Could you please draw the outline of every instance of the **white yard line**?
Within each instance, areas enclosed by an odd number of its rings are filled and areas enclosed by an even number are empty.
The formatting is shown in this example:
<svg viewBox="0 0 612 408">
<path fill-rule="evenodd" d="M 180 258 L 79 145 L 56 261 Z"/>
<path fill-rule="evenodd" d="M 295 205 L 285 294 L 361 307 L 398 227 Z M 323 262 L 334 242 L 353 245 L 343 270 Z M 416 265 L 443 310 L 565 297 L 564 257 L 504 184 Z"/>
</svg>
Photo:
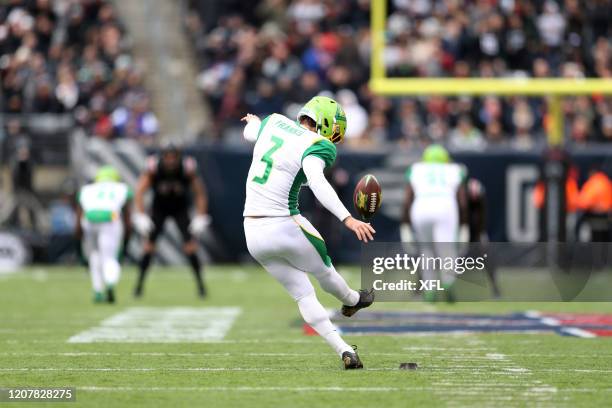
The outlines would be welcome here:
<svg viewBox="0 0 612 408">
<path fill-rule="evenodd" d="M 236 340 L 212 340 L 205 342 L 211 344 L 310 344 L 310 345 L 318 343 L 320 339 L 313 336 L 312 338 L 298 339 L 258 339 Z M 65 339 L 59 339 L 55 340 L 45 339 L 19 340 L 10 339 L 4 341 L 4 343 L 11 344 L 25 344 L 29 343 L 38 344 L 64 344 L 66 343 Z"/>
<path fill-rule="evenodd" d="M 231 387 L 225 386 L 180 387 L 142 387 L 120 386 L 115 387 L 107 386 L 93 386 L 80 386 L 76 387 L 78 391 L 103 392 L 172 392 L 176 391 L 187 392 L 203 392 L 208 391 L 231 392 L 263 392 L 267 391 L 274 392 L 333 392 L 344 391 L 367 392 L 384 392 L 411 391 L 435 391 L 436 387 L 431 386 L 397 387 L 350 387 L 336 386 L 316 387 L 312 386 L 306 387 L 257 386 L 235 386 Z M 562 392 L 612 392 L 612 388 L 563 388 Z M 490 396 L 488 397 L 499 398 L 509 398 L 502 396 Z M 469 391 L 465 391 L 466 394 L 473 395 Z"/>
<path fill-rule="evenodd" d="M 68 339 L 68 343 L 87 343 L 108 342 L 131 343 L 178 343 L 182 342 L 195 343 L 213 342 L 222 340 L 231 328 L 235 320 L 241 312 L 241 308 L 233 307 L 204 307 L 200 308 L 178 307 L 133 307 L 114 315 L 104 320 L 97 326 L 84 331 L 73 336 Z"/>
<path fill-rule="evenodd" d="M 436 389 L 432 392 L 444 401 L 448 401 L 450 406 L 471 406 L 475 398 L 482 404 L 488 405 L 503 401 L 504 405 L 512 404 L 523 405 L 550 405 L 558 389 L 533 378 L 533 371 L 515 364 L 508 355 L 500 352 L 493 347 L 488 346 L 485 341 L 477 338 L 472 338 L 465 341 L 457 341 L 457 347 L 446 347 L 442 350 L 433 346 L 431 350 L 423 350 L 427 359 L 459 362 L 459 364 L 443 364 L 423 365 L 423 369 L 447 373 L 448 377 L 432 383 Z M 463 353 L 461 356 L 447 356 L 448 352 Z M 471 360 L 475 364 L 468 364 Z M 466 348 L 464 344 L 471 346 Z M 435 355 L 436 351 L 442 351 Z"/>
<path fill-rule="evenodd" d="M 245 356 L 252 357 L 328 357 L 334 353 L 330 352 L 309 353 L 267 353 L 245 352 L 203 352 L 199 353 L 195 352 L 126 352 L 122 353 L 112 352 L 0 352 L 0 356 L 17 356 L 48 357 L 77 357 L 100 356 L 136 356 L 159 357 L 228 357 L 232 356 L 237 357 L 241 357 Z M 394 353 L 368 352 L 367 356 L 404 356 L 413 355 L 410 353 Z"/>
<path fill-rule="evenodd" d="M 136 368 L 132 367 L 128 368 L 104 367 L 68 367 L 62 368 L 58 367 L 46 368 L 0 368 L 0 372 L 170 372 L 221 372 L 225 371 L 230 372 L 234 371 L 257 372 L 299 372 L 303 371 L 314 372 L 324 372 L 330 370 L 326 368 L 301 368 L 297 369 L 293 367 L 282 368 L 264 367 L 197 367 L 187 368 L 165 367 L 142 367 Z M 367 368 L 363 371 L 398 371 L 398 368 Z"/>
<path fill-rule="evenodd" d="M 461 352 L 486 351 L 490 351 L 495 349 L 491 347 L 436 347 L 414 346 L 409 347 L 403 347 L 402 350 L 413 351 L 448 351 Z"/>
</svg>

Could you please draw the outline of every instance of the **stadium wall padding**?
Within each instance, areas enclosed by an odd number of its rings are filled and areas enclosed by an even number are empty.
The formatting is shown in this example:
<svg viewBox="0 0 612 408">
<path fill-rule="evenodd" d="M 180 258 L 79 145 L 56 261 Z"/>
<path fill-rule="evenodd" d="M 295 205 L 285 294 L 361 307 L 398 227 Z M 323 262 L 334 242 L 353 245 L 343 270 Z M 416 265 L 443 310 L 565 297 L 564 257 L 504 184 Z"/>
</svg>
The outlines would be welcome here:
<svg viewBox="0 0 612 408">
<path fill-rule="evenodd" d="M 534 230 L 539 224 L 527 215 L 533 211 L 530 192 L 539 174 L 541 152 L 522 152 L 501 150 L 497 152 L 478 153 L 474 152 L 454 152 L 453 159 L 467 166 L 470 176 L 479 179 L 486 187 L 488 202 L 488 230 L 491 241 L 516 241 L 535 240 L 537 236 Z M 231 147 L 219 145 L 189 147 L 187 152 L 196 158 L 202 176 L 206 183 L 210 199 L 210 209 L 216 234 L 226 246 L 227 251 L 235 261 L 248 259 L 242 224 L 243 220 L 242 214 L 245 194 L 245 181 L 251 161 L 251 150 L 244 146 Z M 300 199 L 300 210 L 320 231 L 325 238 L 331 255 L 335 262 L 359 262 L 359 244 L 337 220 L 317 206 L 309 190 L 304 187 Z M 351 198 L 358 176 L 371 169 L 384 167 L 389 152 L 357 152 L 339 151 L 337 165 L 346 170 L 350 177 L 348 184 L 338 192 L 348 209 L 354 212 Z M 587 178 L 589 167 L 594 163 L 601 163 L 610 160 L 610 153 L 605 150 L 592 149 L 573 153 L 572 160 L 579 169 L 581 183 Z M 372 222 L 377 231 L 376 240 L 383 241 L 399 241 L 398 220 L 392 219 L 379 212 Z M 518 195 L 509 196 L 507 191 L 516 191 Z M 517 225 L 509 225 L 509 219 L 514 221 Z M 513 211 L 513 217 L 508 216 Z"/>
</svg>

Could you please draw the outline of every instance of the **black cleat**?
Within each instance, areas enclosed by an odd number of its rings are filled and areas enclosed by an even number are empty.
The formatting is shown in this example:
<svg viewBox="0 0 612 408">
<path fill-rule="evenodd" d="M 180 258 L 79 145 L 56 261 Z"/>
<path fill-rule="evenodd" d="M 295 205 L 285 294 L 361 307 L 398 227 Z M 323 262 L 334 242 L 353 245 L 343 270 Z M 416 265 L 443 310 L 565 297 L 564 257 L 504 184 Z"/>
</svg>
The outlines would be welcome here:
<svg viewBox="0 0 612 408">
<path fill-rule="evenodd" d="M 199 286 L 198 287 L 198 296 L 202 299 L 206 298 L 207 296 L 207 290 L 205 285 L 203 284 Z"/>
<path fill-rule="evenodd" d="M 360 289 L 359 292 L 359 300 L 357 304 L 353 306 L 343 305 L 341 311 L 342 315 L 349 317 L 353 316 L 360 309 L 369 307 L 374 301 L 375 296 L 373 288 L 369 290 Z"/>
<path fill-rule="evenodd" d="M 134 292 L 133 294 L 135 298 L 139 298 L 142 297 L 143 292 L 143 288 L 141 285 L 137 285 L 134 290 Z"/>
<path fill-rule="evenodd" d="M 106 299 L 108 303 L 115 303 L 115 297 L 114 290 L 112 287 L 108 287 L 106 293 Z"/>
<path fill-rule="evenodd" d="M 352 346 L 354 352 L 347 351 L 342 354 L 342 360 L 344 364 L 344 368 L 347 370 L 352 369 L 363 369 L 363 365 L 357 353 L 357 346 Z"/>
</svg>

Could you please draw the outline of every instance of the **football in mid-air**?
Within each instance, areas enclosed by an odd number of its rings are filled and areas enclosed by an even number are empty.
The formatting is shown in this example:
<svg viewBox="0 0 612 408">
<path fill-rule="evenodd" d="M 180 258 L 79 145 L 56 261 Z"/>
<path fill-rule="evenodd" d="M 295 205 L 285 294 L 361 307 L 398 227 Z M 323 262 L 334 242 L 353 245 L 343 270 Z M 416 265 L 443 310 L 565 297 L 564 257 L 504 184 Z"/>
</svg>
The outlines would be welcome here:
<svg viewBox="0 0 612 408">
<path fill-rule="evenodd" d="M 355 208 L 363 220 L 369 220 L 376 212 L 380 207 L 382 200 L 382 196 L 381 187 L 376 177 L 370 174 L 367 174 L 360 179 L 355 188 L 353 199 Z"/>
</svg>

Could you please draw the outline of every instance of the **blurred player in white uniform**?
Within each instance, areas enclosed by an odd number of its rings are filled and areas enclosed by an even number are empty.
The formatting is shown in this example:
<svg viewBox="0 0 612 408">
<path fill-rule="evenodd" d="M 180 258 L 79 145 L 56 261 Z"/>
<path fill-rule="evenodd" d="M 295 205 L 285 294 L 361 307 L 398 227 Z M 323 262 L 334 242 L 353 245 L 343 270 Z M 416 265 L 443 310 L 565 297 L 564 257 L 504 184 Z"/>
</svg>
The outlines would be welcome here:
<svg viewBox="0 0 612 408">
<path fill-rule="evenodd" d="M 129 186 L 121 182 L 119 173 L 113 168 L 108 165 L 98 170 L 94 183 L 88 184 L 82 187 L 77 196 L 77 215 L 80 222 L 77 222 L 76 233 L 77 239 L 82 242 L 82 248 L 87 256 L 94 293 L 94 301 L 114 303 L 115 299 L 114 289 L 119 280 L 121 271 L 119 259 L 125 249 L 130 234 L 130 214 L 129 207 L 133 194 Z"/>
<path fill-rule="evenodd" d="M 465 223 L 466 196 L 465 187 L 466 173 L 464 167 L 455 163 L 451 163 L 449 154 L 442 146 L 433 144 L 426 148 L 423 154 L 422 161 L 412 165 L 406 172 L 407 186 L 402 220 L 401 233 L 403 242 L 409 242 L 415 240 L 420 243 L 433 243 L 433 245 L 424 245 L 420 247 L 425 256 L 453 257 L 457 255 L 455 242 L 468 242 L 468 229 Z M 450 289 L 455 279 L 455 273 L 441 274 L 442 283 L 451 296 Z M 436 279 L 436 272 L 426 268 L 422 270 L 423 278 L 428 280 Z M 433 300 L 434 292 L 425 292 L 426 298 Z"/>
<path fill-rule="evenodd" d="M 247 244 L 250 253 L 271 275 L 279 281 L 296 301 L 302 317 L 341 357 L 346 369 L 363 368 L 362 364 L 355 350 L 342 339 L 329 319 L 327 312 L 319 302 L 307 274 L 313 275 L 325 291 L 333 295 L 343 304 L 342 313 L 346 316 L 351 316 L 359 310 L 372 304 L 374 296 L 372 291 L 353 291 L 334 268 L 328 255 L 324 240 L 308 220 L 300 215 L 298 207 L 298 197 L 301 186 L 307 182 L 316 198 L 362 241 L 373 240 L 374 229 L 368 224 L 354 219 L 343 205 L 323 174 L 324 169 L 332 165 L 337 157 L 335 144 L 342 140 L 346 126 L 346 118 L 342 108 L 334 99 L 318 96 L 310 100 L 298 113 L 297 122 L 279 114 L 272 114 L 261 121 L 254 115 L 247 115 L 243 120 L 247 121 L 244 131 L 244 138 L 255 143 L 252 162 L 246 183 L 246 199 L 244 213 L 244 225 Z"/>
</svg>

